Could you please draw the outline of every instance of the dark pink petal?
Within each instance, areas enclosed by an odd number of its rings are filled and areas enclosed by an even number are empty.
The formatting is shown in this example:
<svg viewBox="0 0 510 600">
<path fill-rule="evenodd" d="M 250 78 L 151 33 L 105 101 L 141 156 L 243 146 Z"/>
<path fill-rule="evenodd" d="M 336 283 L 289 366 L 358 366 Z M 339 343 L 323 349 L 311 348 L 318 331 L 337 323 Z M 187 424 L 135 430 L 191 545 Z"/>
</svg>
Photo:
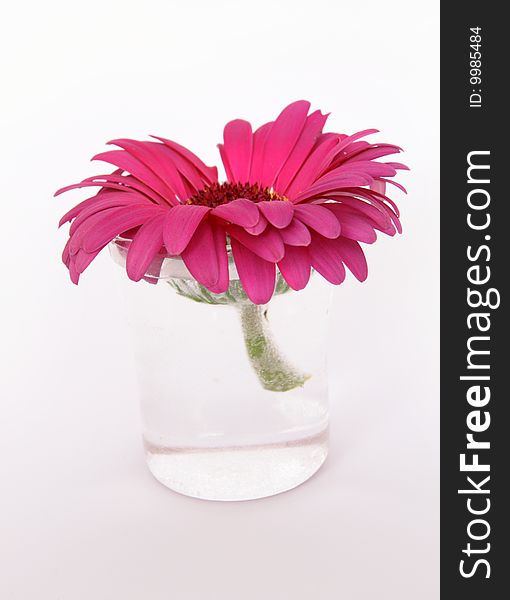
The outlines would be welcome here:
<svg viewBox="0 0 510 600">
<path fill-rule="evenodd" d="M 77 216 L 83 210 L 90 204 L 90 202 L 96 199 L 96 196 L 91 197 L 81 202 L 74 207 L 62 216 L 57 226 L 60 227 L 67 222 L 69 222 Z"/>
<path fill-rule="evenodd" d="M 365 256 L 358 242 L 341 237 L 340 236 L 335 242 L 343 261 L 353 274 L 360 282 L 365 281 L 368 275 L 368 267 Z"/>
<path fill-rule="evenodd" d="M 348 148 L 352 143 L 361 138 L 371 134 L 378 133 L 378 129 L 368 129 L 356 133 L 349 136 L 343 137 L 339 144 L 333 148 L 329 154 L 324 157 L 324 160 L 321 166 L 321 172 L 327 169 L 333 160 L 341 155 L 341 153 L 348 154 L 349 151 Z"/>
<path fill-rule="evenodd" d="M 289 186 L 286 191 L 286 196 L 293 201 L 296 196 L 308 188 L 318 177 L 320 173 L 319 169 L 325 156 L 338 144 L 338 136 L 328 137 L 313 150 Z"/>
<path fill-rule="evenodd" d="M 262 213 L 259 213 L 259 220 L 257 224 L 255 226 L 251 227 L 244 227 L 244 228 L 249 234 L 254 235 L 258 235 L 263 232 L 266 228 L 268 224 L 268 220 L 264 217 Z"/>
<path fill-rule="evenodd" d="M 107 143 L 109 144 L 119 146 L 150 169 L 157 177 L 163 181 L 170 191 L 182 201 L 186 200 L 188 196 L 182 178 L 173 161 L 163 154 L 160 150 L 165 148 L 164 144 L 160 143 L 152 143 L 128 139 L 116 139 Z"/>
<path fill-rule="evenodd" d="M 201 171 L 200 171 L 190 162 L 179 153 L 169 147 L 165 144 L 157 142 L 146 142 L 146 144 L 157 149 L 158 153 L 162 154 L 166 159 L 171 160 L 179 172 L 191 185 L 193 189 L 193 193 L 204 188 L 205 184 L 208 180 Z"/>
<path fill-rule="evenodd" d="M 217 285 L 220 278 L 220 267 L 218 257 L 216 250 L 216 241 L 211 223 L 206 219 L 201 222 L 194 233 L 191 239 L 182 253 L 182 258 L 186 266 L 194 278 L 208 289 Z"/>
<path fill-rule="evenodd" d="M 316 111 L 307 117 L 304 127 L 300 136 L 278 176 L 275 186 L 276 191 L 284 195 L 290 183 L 304 163 L 311 151 L 329 115 L 322 115 L 321 111 Z"/>
<path fill-rule="evenodd" d="M 342 263 L 342 259 L 339 252 L 336 244 L 337 240 L 332 240 L 324 238 L 316 234 L 312 234 L 312 243 L 308 247 L 309 256 L 312 267 L 331 283 L 337 285 L 342 283 L 345 278 L 345 269 Z"/>
<path fill-rule="evenodd" d="M 365 198 L 370 202 L 382 210 L 388 215 L 398 232 L 402 234 L 402 227 L 399 218 L 399 213 L 398 208 L 392 200 L 386 196 L 374 190 L 365 190 L 361 188 L 354 188 L 354 192 L 355 194 Z"/>
<path fill-rule="evenodd" d="M 338 193 L 334 195 L 334 199 L 338 200 L 338 203 L 327 203 L 326 207 L 335 213 L 335 206 L 346 206 L 357 212 L 366 216 L 375 228 L 390 235 L 395 235 L 395 230 L 387 211 L 360 198 L 357 198 L 347 193 Z"/>
<path fill-rule="evenodd" d="M 386 163 L 382 163 L 375 161 L 350 161 L 344 163 L 322 176 L 316 183 L 320 184 L 324 182 L 331 181 L 343 176 L 366 174 L 372 178 L 387 177 L 391 177 L 396 175 L 396 170 Z"/>
<path fill-rule="evenodd" d="M 71 240 L 71 238 L 69 238 L 66 243 L 63 250 L 62 255 L 62 262 L 68 267 L 69 267 L 70 257 L 70 253 L 69 248 Z"/>
<path fill-rule="evenodd" d="M 274 200 L 275 201 L 263 201 L 258 203 L 257 205 L 261 212 L 272 225 L 279 229 L 287 227 L 292 220 L 294 213 L 294 207 L 291 202 Z"/>
<path fill-rule="evenodd" d="M 336 156 L 331 162 L 327 168 L 325 172 L 327 172 L 330 170 L 351 159 L 363 151 L 363 150 L 371 148 L 371 144 L 365 141 L 358 141 L 351 144 Z"/>
<path fill-rule="evenodd" d="M 212 209 L 212 214 L 234 224 L 244 227 L 254 227 L 258 222 L 260 218 L 259 210 L 254 202 L 243 198 L 240 198 Z"/>
<path fill-rule="evenodd" d="M 218 264 L 218 282 L 208 288 L 212 292 L 218 294 L 226 292 L 229 286 L 229 269 L 228 256 L 226 246 L 226 233 L 223 227 L 219 224 L 211 223 L 213 238 Z"/>
<path fill-rule="evenodd" d="M 156 255 L 149 265 L 143 280 L 149 283 L 156 284 L 158 280 L 161 276 L 161 272 L 166 256 L 166 252 L 162 249 L 163 250 Z"/>
<path fill-rule="evenodd" d="M 146 274 L 151 263 L 162 247 L 163 245 L 163 225 L 166 214 L 157 214 L 142 225 L 134 237 L 132 242 L 129 247 L 126 263 L 126 270 L 129 278 L 135 281 L 139 281 Z"/>
<path fill-rule="evenodd" d="M 69 272 L 71 280 L 76 286 L 79 282 L 80 274 L 77 270 L 74 263 L 74 260 L 71 260 L 69 266 Z"/>
<path fill-rule="evenodd" d="M 148 198 L 157 204 L 169 205 L 160 195 L 137 179 L 129 175 L 120 175 L 115 172 L 114 174 L 93 176 L 85 179 L 79 183 L 67 186 L 58 190 L 54 195 L 56 196 L 70 190 L 86 187 L 101 187 L 100 193 L 104 190 L 109 189 L 120 191 L 137 191 L 142 193 Z"/>
<path fill-rule="evenodd" d="M 303 289 L 307 284 L 309 280 L 311 271 L 310 266 L 310 259 L 307 248 L 300 246 L 287 246 L 285 250 L 285 256 L 278 264 L 279 269 L 285 280 L 291 288 L 297 291 Z"/>
<path fill-rule="evenodd" d="M 146 282 L 152 285 L 157 285 L 159 279 L 148 276 L 144 276 L 142 279 Z"/>
<path fill-rule="evenodd" d="M 87 207 L 84 207 L 76 217 L 70 227 L 70 235 L 73 235 L 79 225 L 92 215 L 103 210 L 115 207 L 128 206 L 144 206 L 153 207 L 154 205 L 144 196 L 135 193 L 123 192 L 115 192 L 95 195 L 94 202 L 90 202 Z"/>
<path fill-rule="evenodd" d="M 266 141 L 274 122 L 269 122 L 258 128 L 253 135 L 252 159 L 249 179 L 249 183 L 261 183 L 262 179 L 262 172 L 264 161 L 264 150 Z"/>
<path fill-rule="evenodd" d="M 175 142 L 158 136 L 149 136 L 155 139 L 157 139 L 182 156 L 186 159 L 206 178 L 209 183 L 217 182 L 218 176 L 216 167 L 207 167 L 196 155 L 186 148 Z"/>
<path fill-rule="evenodd" d="M 86 199 L 81 202 L 75 206 L 69 211 L 63 215 L 58 224 L 58 227 L 60 227 L 65 223 L 70 221 L 73 219 L 93 203 L 97 201 L 98 198 L 96 194 L 95 196 Z"/>
<path fill-rule="evenodd" d="M 100 160 L 114 165 L 128 172 L 155 191 L 170 204 L 178 204 L 178 201 L 174 193 L 165 183 L 140 161 L 132 156 L 126 150 L 113 150 L 98 154 L 91 159 L 94 160 Z"/>
<path fill-rule="evenodd" d="M 373 222 L 364 215 L 356 212 L 347 207 L 333 203 L 326 203 L 322 205 L 333 212 L 341 226 L 341 233 L 343 237 L 371 244 L 376 241 L 377 237 L 373 227 Z"/>
<path fill-rule="evenodd" d="M 309 230 L 302 222 L 295 218 L 294 218 L 288 227 L 280 230 L 279 233 L 285 245 L 300 246 L 308 246 L 311 241 L 311 235 Z"/>
<path fill-rule="evenodd" d="M 102 222 L 107 218 L 119 211 L 120 207 L 113 207 L 115 208 L 108 209 L 92 215 L 85 221 L 80 224 L 70 237 L 69 242 L 68 251 L 72 258 L 82 247 L 83 240 L 84 236 L 98 224 Z"/>
<path fill-rule="evenodd" d="M 380 194 L 385 195 L 386 191 L 386 184 L 384 181 L 380 180 L 374 180 L 370 186 L 370 189 L 374 190 Z"/>
<path fill-rule="evenodd" d="M 111 218 L 118 213 L 126 210 L 126 207 L 113 207 L 90 215 L 85 220 L 81 220 L 77 227 L 74 227 L 74 222 L 71 227 L 73 230 L 70 236 L 69 252 L 72 256 L 82 249 L 85 236 L 94 231 L 97 226 L 102 226 Z M 130 207 L 130 211 L 134 208 L 145 208 L 145 205 L 136 206 Z"/>
<path fill-rule="evenodd" d="M 340 235 L 341 228 L 338 220 L 333 213 L 322 206 L 313 204 L 305 204 L 301 205 L 295 205 L 295 213 L 299 220 L 319 233 L 323 236 L 331 239 L 336 238 Z"/>
<path fill-rule="evenodd" d="M 197 189 L 203 189 L 203 187 L 197 188 L 196 188 L 187 180 L 183 177 L 182 179 L 183 185 L 185 189 L 185 197 L 188 199 L 195 195 L 197 191 Z"/>
<path fill-rule="evenodd" d="M 108 182 L 100 179 L 103 176 L 99 176 L 99 180 L 97 182 L 94 178 L 90 178 L 79 183 L 67 186 L 58 190 L 54 195 L 56 196 L 69 190 L 90 187 L 101 187 L 98 193 L 108 190 L 123 192 L 137 191 L 137 186 L 133 185 L 128 186 L 119 184 L 114 182 Z M 169 205 L 164 199 L 155 192 L 144 186 L 150 193 L 143 192 L 146 197 L 157 204 Z M 134 180 L 138 182 L 138 186 L 143 186 L 141 182 Z"/>
<path fill-rule="evenodd" d="M 280 236 L 276 230 L 268 227 L 260 235 L 252 235 L 248 233 L 243 229 L 235 225 L 227 226 L 227 233 L 253 252 L 265 260 L 272 262 L 277 262 L 283 258 L 285 250 L 284 245 Z"/>
<path fill-rule="evenodd" d="M 377 145 L 369 145 L 369 147 L 357 153 L 351 158 L 349 158 L 349 161 L 358 161 L 371 160 L 383 157 L 392 154 L 398 153 L 402 150 L 398 147 L 390 144 L 379 144 Z"/>
<path fill-rule="evenodd" d="M 332 132 L 328 132 L 324 133 L 321 133 L 318 138 L 317 143 L 314 148 L 315 149 L 317 148 L 323 143 L 327 140 L 334 139 L 337 143 L 338 144 L 348 136 L 345 134 L 336 133 Z"/>
<path fill-rule="evenodd" d="M 382 210 L 384 210 L 390 217 L 399 217 L 399 211 L 397 206 L 389 197 L 373 189 L 368 189 L 357 187 L 348 188 L 339 192 L 333 192 L 330 197 L 335 197 L 339 194 L 341 195 L 345 193 L 351 194 L 362 198 L 373 204 Z"/>
<path fill-rule="evenodd" d="M 133 176 L 128 174 L 124 175 L 121 175 L 116 172 L 115 173 L 107 176 L 97 176 L 88 178 L 84 181 L 89 181 L 94 182 L 97 186 L 98 179 L 105 179 L 104 187 L 107 187 L 112 184 L 120 184 L 121 190 L 128 191 L 132 191 L 134 190 L 142 193 L 155 202 L 161 204 L 167 205 L 167 202 L 163 201 L 160 195 L 155 192 L 149 187 Z"/>
<path fill-rule="evenodd" d="M 295 204 L 309 199 L 317 195 L 325 196 L 329 193 L 336 191 L 341 191 L 351 187 L 371 185 L 373 179 L 369 175 L 355 174 L 335 178 L 333 180 L 315 184 L 293 198 Z"/>
<path fill-rule="evenodd" d="M 264 152 L 264 160 L 262 168 L 262 185 L 265 187 L 272 187 L 279 173 L 294 147 L 303 129 L 310 106 L 310 103 L 306 101 L 297 101 L 286 107 L 280 114 L 274 123 L 270 131 L 266 140 Z"/>
<path fill-rule="evenodd" d="M 148 220 L 158 212 L 165 209 L 155 207 L 124 207 L 111 209 L 103 211 L 92 216 L 82 227 L 98 215 L 104 217 L 99 221 L 94 223 L 83 236 L 82 248 L 87 252 L 93 252 L 104 246 L 111 241 L 117 236 L 130 229 L 141 225 Z"/>
<path fill-rule="evenodd" d="M 393 180 L 384 180 L 384 183 L 388 183 L 396 187 L 406 194 L 407 194 L 407 192 L 406 188 L 397 182 Z"/>
<path fill-rule="evenodd" d="M 163 228 L 163 234 L 164 244 L 167 250 L 170 255 L 177 256 L 181 254 L 188 244 L 201 222 L 210 210 L 209 207 L 197 205 L 179 205 L 174 207 L 167 213 L 165 222 Z"/>
<path fill-rule="evenodd" d="M 244 120 L 239 119 L 228 122 L 224 129 L 224 150 L 233 177 L 232 181 L 244 183 L 248 181 L 250 173 L 252 153 L 252 133 L 251 124 Z"/>
<path fill-rule="evenodd" d="M 405 170 L 409 171 L 410 169 L 408 166 L 398 162 L 386 162 L 385 164 L 395 169 L 396 170 Z"/>
<path fill-rule="evenodd" d="M 219 150 L 221 159 L 224 166 L 227 178 L 228 181 L 233 182 L 234 178 L 232 170 L 223 144 L 218 144 L 217 146 Z"/>
<path fill-rule="evenodd" d="M 74 266 L 77 273 L 79 274 L 83 273 L 88 266 L 89 266 L 92 261 L 99 253 L 103 248 L 91 253 L 88 253 L 83 250 L 79 250 L 74 257 Z"/>
<path fill-rule="evenodd" d="M 233 238 L 231 242 L 233 255 L 240 280 L 247 295 L 254 304 L 266 304 L 272 297 L 274 291 L 276 271 L 275 264 L 262 259 L 251 251 L 245 246 Z"/>
</svg>

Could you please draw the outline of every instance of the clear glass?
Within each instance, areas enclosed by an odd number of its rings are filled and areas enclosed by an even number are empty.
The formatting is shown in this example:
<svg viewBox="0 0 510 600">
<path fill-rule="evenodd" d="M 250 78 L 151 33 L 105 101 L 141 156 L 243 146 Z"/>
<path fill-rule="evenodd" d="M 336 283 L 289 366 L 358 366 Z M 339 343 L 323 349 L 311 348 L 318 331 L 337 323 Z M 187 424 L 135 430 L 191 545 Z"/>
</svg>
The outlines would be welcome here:
<svg viewBox="0 0 510 600">
<path fill-rule="evenodd" d="M 230 260 L 230 287 L 227 293 L 218 295 L 210 293 L 193 279 L 179 258 L 160 257 L 149 269 L 146 279 L 158 285 L 131 282 L 122 272 L 122 279 L 134 341 L 141 386 L 141 411 L 147 464 L 155 478 L 170 489 L 192 497 L 216 500 L 245 500 L 270 496 L 293 488 L 310 478 L 325 461 L 328 449 L 328 397 L 326 363 L 326 341 L 331 288 L 319 276 L 313 276 L 304 291 L 293 292 L 279 275 L 273 299 L 265 306 L 254 305 L 246 298 L 233 264 Z M 114 260 L 124 266 L 128 241 L 118 240 L 109 246 Z"/>
</svg>

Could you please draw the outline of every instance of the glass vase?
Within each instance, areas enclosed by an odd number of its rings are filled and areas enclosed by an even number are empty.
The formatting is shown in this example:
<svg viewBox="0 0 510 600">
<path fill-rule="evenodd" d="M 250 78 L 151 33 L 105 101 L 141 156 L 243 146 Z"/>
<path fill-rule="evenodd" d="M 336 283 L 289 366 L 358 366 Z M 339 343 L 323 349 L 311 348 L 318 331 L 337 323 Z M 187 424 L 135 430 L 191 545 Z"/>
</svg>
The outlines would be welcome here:
<svg viewBox="0 0 510 600">
<path fill-rule="evenodd" d="M 246 500 L 269 496 L 294 488 L 311 477 L 325 461 L 328 450 L 328 392 L 326 362 L 326 343 L 331 286 L 313 273 L 308 287 L 298 292 L 292 291 L 278 274 L 274 295 L 266 306 L 254 305 L 245 294 L 230 256 L 230 287 L 225 294 L 213 294 L 193 279 L 180 258 L 159 256 L 150 267 L 143 282 L 134 283 L 121 273 L 132 331 L 141 387 L 141 410 L 144 444 L 148 468 L 157 480 L 172 490 L 192 497 L 215 500 Z M 109 246 L 116 263 L 124 266 L 130 241 L 119 238 Z"/>
</svg>

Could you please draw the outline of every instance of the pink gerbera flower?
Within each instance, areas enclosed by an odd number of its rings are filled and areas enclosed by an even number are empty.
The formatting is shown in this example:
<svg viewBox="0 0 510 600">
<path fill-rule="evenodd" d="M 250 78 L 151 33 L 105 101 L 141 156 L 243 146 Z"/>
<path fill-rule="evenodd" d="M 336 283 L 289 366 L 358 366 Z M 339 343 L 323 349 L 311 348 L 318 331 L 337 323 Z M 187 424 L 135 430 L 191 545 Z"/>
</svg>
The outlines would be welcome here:
<svg viewBox="0 0 510 600">
<path fill-rule="evenodd" d="M 268 302 L 274 292 L 276 267 L 291 288 L 298 291 L 307 285 L 312 268 L 333 284 L 341 284 L 345 277 L 345 264 L 360 282 L 367 278 L 367 264 L 359 242 L 372 243 L 376 240 L 376 230 L 391 235 L 401 231 L 398 208 L 385 194 L 386 181 L 403 188 L 391 179 L 404 165 L 393 162 L 377 162 L 378 158 L 400 152 L 396 145 L 360 141 L 364 137 L 377 131 L 372 129 L 349 135 L 322 132 L 327 116 L 318 111 L 308 114 L 310 102 L 298 101 L 285 108 L 275 121 L 264 124 L 253 133 L 249 121 L 231 120 L 224 129 L 224 143 L 218 145 L 228 181 L 219 183 L 216 168 L 207 166 L 189 150 L 172 141 L 154 136 L 154 142 L 119 139 L 109 142 L 121 148 L 96 155 L 94 159 L 110 163 L 117 168 L 113 173 L 93 177 L 59 190 L 57 194 L 75 188 L 94 186 L 101 187 L 96 195 L 83 201 L 63 216 L 59 225 L 71 220 L 70 237 L 62 254 L 73 283 L 103 248 L 118 236 L 131 237 L 126 264 L 127 275 L 138 282 L 158 255 L 180 256 L 194 278 L 213 293 L 224 293 L 229 287 L 228 243 L 242 284 L 251 301 L 260 305 Z"/>
</svg>

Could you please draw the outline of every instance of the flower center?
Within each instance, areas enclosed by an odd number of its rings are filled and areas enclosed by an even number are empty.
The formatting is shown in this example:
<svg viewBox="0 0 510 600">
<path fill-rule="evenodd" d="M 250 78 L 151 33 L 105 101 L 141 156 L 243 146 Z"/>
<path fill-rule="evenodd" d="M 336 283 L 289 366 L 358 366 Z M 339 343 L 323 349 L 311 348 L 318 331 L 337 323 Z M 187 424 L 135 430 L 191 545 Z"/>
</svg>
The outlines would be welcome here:
<svg viewBox="0 0 510 600">
<path fill-rule="evenodd" d="M 244 198 L 256 203 L 263 201 L 286 201 L 287 198 L 278 194 L 269 188 L 263 188 L 258 184 L 247 184 L 225 182 L 223 183 L 212 183 L 189 198 L 185 204 L 189 204 L 207 206 L 213 208 L 240 198 Z"/>
</svg>

